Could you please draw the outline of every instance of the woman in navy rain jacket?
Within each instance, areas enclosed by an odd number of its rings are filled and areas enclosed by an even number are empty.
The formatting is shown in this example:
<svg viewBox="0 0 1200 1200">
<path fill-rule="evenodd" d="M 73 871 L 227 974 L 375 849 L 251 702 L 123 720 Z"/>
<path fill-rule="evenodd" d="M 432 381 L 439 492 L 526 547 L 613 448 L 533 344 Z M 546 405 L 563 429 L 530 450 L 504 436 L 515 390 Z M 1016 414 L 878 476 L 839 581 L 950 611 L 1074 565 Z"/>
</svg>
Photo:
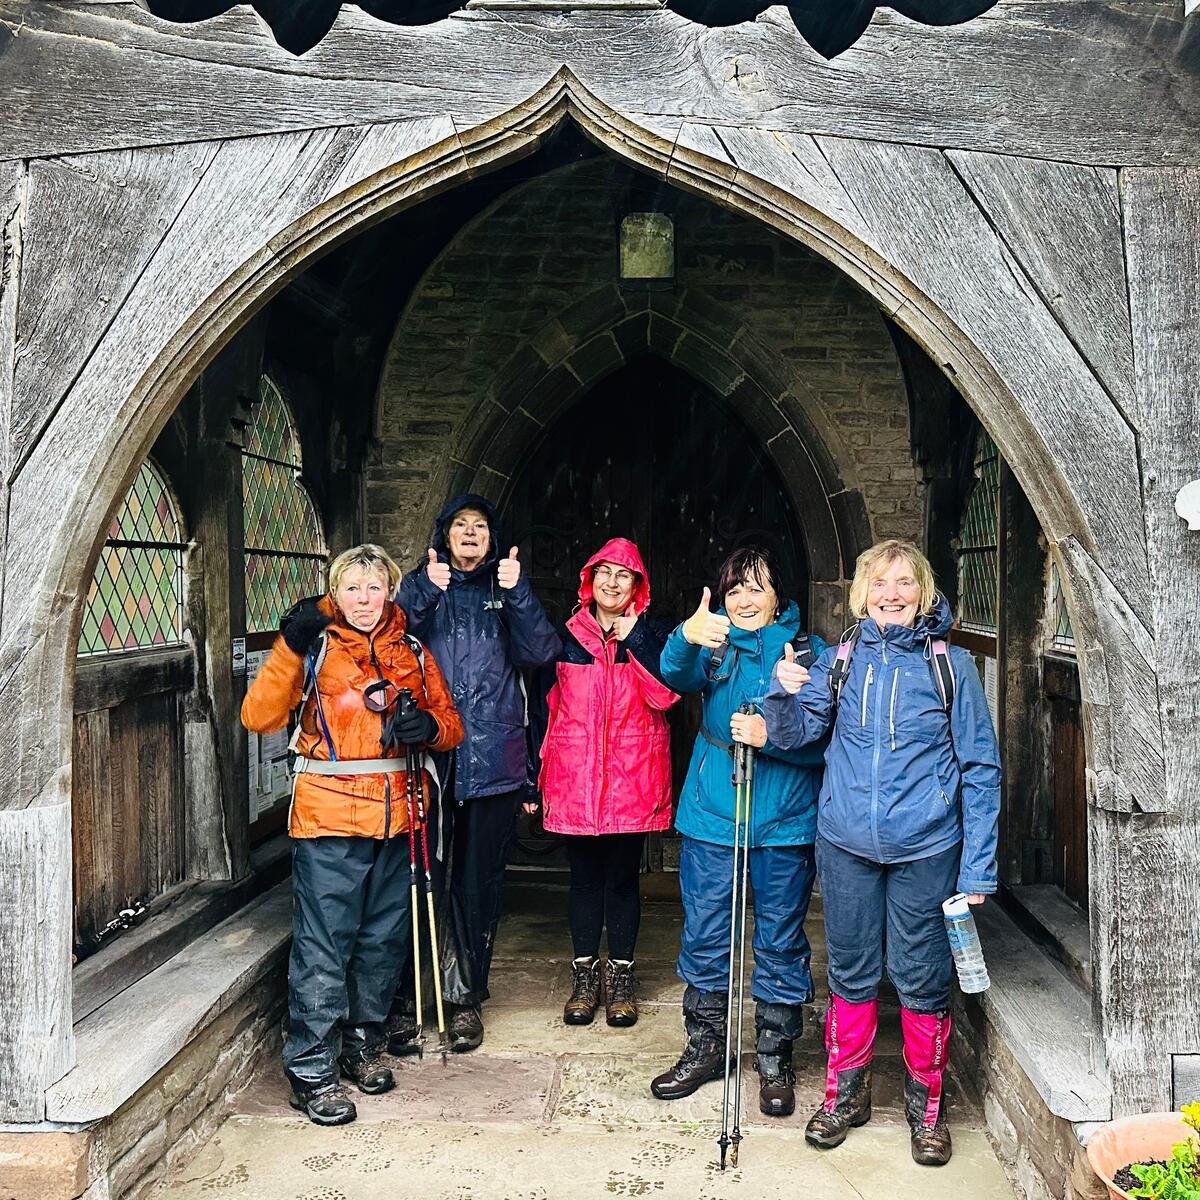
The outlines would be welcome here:
<svg viewBox="0 0 1200 1200">
<path fill-rule="evenodd" d="M 813 844 L 823 744 L 788 750 L 769 740 L 763 716 L 738 714 L 738 707 L 749 700 L 761 709 L 773 666 L 789 643 L 801 635 L 797 605 L 784 599 L 777 571 L 766 552 L 749 548 L 736 551 L 721 568 L 717 594 L 724 607 L 713 613 L 707 587 L 697 612 L 670 635 L 661 657 L 662 679 L 678 692 L 702 692 L 704 713 L 674 822 L 681 835 L 680 884 L 684 910 L 684 929 L 677 971 L 687 985 L 682 1007 L 688 1041 L 676 1065 L 652 1081 L 651 1090 L 660 1100 L 684 1097 L 724 1073 L 733 853 L 732 741 L 757 747 L 751 812 L 749 869 L 754 893 L 754 968 L 751 991 L 755 999 L 761 1112 L 787 1116 L 794 1108 L 792 1045 L 802 1030 L 802 1005 L 813 999 L 809 943 L 803 928 L 815 878 Z M 825 649 L 823 641 L 812 639 L 814 651 Z"/>
<path fill-rule="evenodd" d="M 820 799 L 816 853 L 825 914 L 831 996 L 825 1025 L 828 1060 L 825 1101 L 809 1121 L 805 1136 L 817 1147 L 834 1147 L 870 1117 L 870 1064 L 877 1023 L 876 993 L 884 968 L 885 929 L 887 970 L 900 998 L 906 1072 L 905 1103 L 916 1162 L 942 1166 L 951 1156 L 950 1136 L 942 1112 L 942 1077 L 949 1039 L 952 960 L 941 912 L 942 901 L 961 891 L 975 904 L 995 890 L 1000 771 L 995 733 L 977 670 L 967 650 L 944 646 L 952 617 L 926 559 L 913 544 L 892 539 L 860 555 L 849 601 L 859 621 L 838 697 L 829 682 L 839 651 L 830 647 L 809 670 L 788 661 L 780 663 L 764 708 L 771 740 L 787 748 L 811 745 L 832 730 Z M 947 654 L 954 676 L 946 697 L 937 673 Z"/>
</svg>

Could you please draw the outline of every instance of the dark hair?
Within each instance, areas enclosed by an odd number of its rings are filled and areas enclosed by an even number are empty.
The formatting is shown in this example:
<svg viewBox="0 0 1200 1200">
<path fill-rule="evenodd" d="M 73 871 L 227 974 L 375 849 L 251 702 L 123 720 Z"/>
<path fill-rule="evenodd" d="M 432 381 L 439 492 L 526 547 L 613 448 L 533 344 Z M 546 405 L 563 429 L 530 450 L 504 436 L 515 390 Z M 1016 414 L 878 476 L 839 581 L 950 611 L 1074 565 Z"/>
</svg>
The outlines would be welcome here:
<svg viewBox="0 0 1200 1200">
<path fill-rule="evenodd" d="M 746 546 L 733 551 L 727 558 L 719 570 L 717 586 L 717 599 L 723 604 L 726 596 L 735 586 L 751 581 L 770 586 L 776 593 L 778 605 L 781 612 L 785 602 L 785 591 L 781 572 L 776 559 L 770 550 L 757 546 Z"/>
</svg>

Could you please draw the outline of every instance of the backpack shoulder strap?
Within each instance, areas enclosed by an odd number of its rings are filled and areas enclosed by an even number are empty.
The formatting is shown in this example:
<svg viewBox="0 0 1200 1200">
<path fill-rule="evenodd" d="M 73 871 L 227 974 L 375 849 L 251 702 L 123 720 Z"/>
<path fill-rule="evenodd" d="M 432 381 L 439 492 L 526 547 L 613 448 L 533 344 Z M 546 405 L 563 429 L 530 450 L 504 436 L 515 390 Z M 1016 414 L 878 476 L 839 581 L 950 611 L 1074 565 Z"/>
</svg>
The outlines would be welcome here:
<svg viewBox="0 0 1200 1200">
<path fill-rule="evenodd" d="M 816 655 L 814 651 L 811 636 L 806 633 L 799 633 L 795 638 L 791 639 L 790 644 L 793 648 L 794 654 L 794 661 L 807 668 L 811 667 L 816 660 Z"/>
<path fill-rule="evenodd" d="M 935 639 L 930 641 L 930 660 L 935 682 L 945 710 L 948 714 L 951 711 L 955 697 L 956 683 L 949 645 L 944 639 Z"/>
<path fill-rule="evenodd" d="M 315 695 L 316 714 L 323 735 L 329 748 L 331 760 L 336 760 L 336 753 L 326 724 L 319 693 L 315 692 L 316 681 L 326 656 L 328 644 L 327 632 L 323 630 L 314 641 L 304 658 L 304 681 L 300 700 L 295 711 L 296 722 L 288 747 L 295 754 L 302 726 L 300 719 L 301 712 L 310 695 Z"/>
<path fill-rule="evenodd" d="M 732 647 L 727 640 L 712 650 L 706 670 L 707 677 L 711 681 L 716 678 L 726 658 L 731 651 L 734 657 L 730 662 L 730 671 L 731 673 L 738 653 L 737 647 Z"/>
<path fill-rule="evenodd" d="M 422 642 L 415 636 L 405 632 L 402 636 L 404 641 L 417 660 L 421 675 L 423 686 L 425 679 L 425 648 Z"/>
<path fill-rule="evenodd" d="M 859 630 L 856 625 L 849 635 L 838 646 L 836 655 L 829 672 L 829 685 L 833 710 L 836 712 L 840 699 L 841 692 L 847 677 L 853 652 L 859 636 Z"/>
</svg>

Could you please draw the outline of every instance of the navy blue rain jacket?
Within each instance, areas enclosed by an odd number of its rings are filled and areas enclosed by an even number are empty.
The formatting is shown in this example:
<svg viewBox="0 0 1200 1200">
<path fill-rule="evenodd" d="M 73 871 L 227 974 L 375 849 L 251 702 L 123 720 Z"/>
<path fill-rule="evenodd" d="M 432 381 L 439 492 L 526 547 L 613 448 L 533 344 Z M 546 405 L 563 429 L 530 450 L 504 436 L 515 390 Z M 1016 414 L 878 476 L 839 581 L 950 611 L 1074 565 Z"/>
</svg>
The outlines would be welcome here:
<svg viewBox="0 0 1200 1200">
<path fill-rule="evenodd" d="M 403 577 L 395 598 L 408 616 L 408 631 L 422 640 L 441 668 L 464 726 L 465 738 L 454 753 L 454 796 L 459 800 L 502 794 L 525 786 L 529 780 L 525 698 L 520 685 L 519 668 L 537 667 L 554 660 L 562 645 L 523 572 L 513 589 L 500 589 L 495 573 L 504 545 L 493 504 L 480 496 L 467 494 L 450 499 L 436 520 L 431 544 L 441 561 L 449 562 L 446 532 L 450 519 L 464 508 L 477 508 L 488 516 L 491 548 L 481 565 L 466 573 L 453 567 L 450 587 L 444 592 L 429 580 L 424 563 Z"/>
<path fill-rule="evenodd" d="M 799 610 L 792 601 L 776 621 L 754 632 L 731 626 L 726 654 L 717 671 L 711 671 L 712 651 L 686 642 L 680 625 L 669 636 L 660 659 L 662 679 L 678 692 L 702 692 L 702 719 L 676 812 L 675 826 L 682 835 L 729 847 L 733 841 L 734 788 L 731 780 L 733 760 L 728 750 L 712 742 L 730 744 L 730 719 L 742 702 L 750 701 L 761 709 L 775 663 L 783 656 L 785 644 L 800 633 Z M 793 846 L 814 842 L 824 743 L 797 749 L 783 748 L 771 739 L 757 752 L 752 790 L 750 841 L 751 846 Z M 813 651 L 820 654 L 826 643 L 812 635 Z"/>
<path fill-rule="evenodd" d="M 904 862 L 932 856 L 962 843 L 958 889 L 969 894 L 996 892 L 1000 770 L 997 740 L 976 665 L 966 649 L 949 647 L 956 684 L 952 711 L 947 714 L 933 674 L 929 641 L 947 636 L 952 620 L 949 605 L 941 596 L 932 614 L 918 617 L 913 627 L 887 625 L 882 631 L 873 619 L 863 619 L 835 716 L 828 677 L 838 649 L 830 646 L 810 670 L 810 680 L 792 697 L 774 679 L 764 706 L 769 738 L 782 747 L 798 747 L 818 741 L 833 723 L 818 811 L 818 833 L 828 841 L 862 858 L 881 863 Z"/>
</svg>

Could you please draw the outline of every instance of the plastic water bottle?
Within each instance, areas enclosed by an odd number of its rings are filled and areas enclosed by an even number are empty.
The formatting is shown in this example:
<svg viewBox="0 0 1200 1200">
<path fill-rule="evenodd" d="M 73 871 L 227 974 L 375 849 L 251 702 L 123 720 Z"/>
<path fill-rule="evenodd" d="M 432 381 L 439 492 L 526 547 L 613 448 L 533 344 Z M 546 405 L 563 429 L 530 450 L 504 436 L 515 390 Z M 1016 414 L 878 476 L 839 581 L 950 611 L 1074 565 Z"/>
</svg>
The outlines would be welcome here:
<svg viewBox="0 0 1200 1200">
<path fill-rule="evenodd" d="M 957 893 L 942 904 L 945 925 L 961 989 L 965 993 L 981 993 L 989 987 L 989 978 L 975 922 L 965 894 Z"/>
</svg>

